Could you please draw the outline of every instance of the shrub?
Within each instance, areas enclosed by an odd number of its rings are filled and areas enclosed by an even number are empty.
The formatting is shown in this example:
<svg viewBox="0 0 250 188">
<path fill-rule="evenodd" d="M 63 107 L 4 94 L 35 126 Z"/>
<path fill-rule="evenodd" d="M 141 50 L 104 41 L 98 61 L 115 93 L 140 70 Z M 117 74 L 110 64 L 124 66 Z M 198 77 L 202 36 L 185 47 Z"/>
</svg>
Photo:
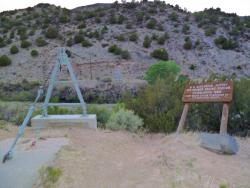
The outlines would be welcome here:
<svg viewBox="0 0 250 188">
<path fill-rule="evenodd" d="M 0 66 L 7 66 L 11 64 L 11 60 L 8 56 L 4 55 L 0 56 Z"/>
<path fill-rule="evenodd" d="M 78 33 L 80 34 L 76 34 L 74 38 L 74 42 L 77 44 L 82 42 L 84 40 L 84 36 L 83 38 L 82 34 Z"/>
<path fill-rule="evenodd" d="M 29 41 L 25 40 L 21 42 L 21 48 L 27 48 L 31 46 L 31 43 Z"/>
<path fill-rule="evenodd" d="M 182 109 L 182 104 L 181 99 L 184 86 L 184 83 L 180 81 L 175 81 L 175 76 L 170 76 L 165 79 L 157 79 L 153 85 L 149 85 L 142 89 L 138 91 L 136 97 L 134 97 L 129 94 L 125 94 L 122 101 L 125 103 L 126 108 L 133 110 L 137 115 L 143 119 L 144 124 L 144 128 L 152 132 L 165 132 L 167 133 L 175 131 L 177 123 L 178 124 Z"/>
<path fill-rule="evenodd" d="M 94 105 L 91 105 L 90 107 L 89 105 L 87 109 L 89 114 L 96 114 L 97 117 L 98 127 L 105 127 L 111 115 L 111 110 L 110 110 L 107 108 Z"/>
<path fill-rule="evenodd" d="M 182 31 L 184 34 L 188 34 L 190 27 L 186 24 L 184 24 Z"/>
<path fill-rule="evenodd" d="M 117 55 L 120 55 L 121 51 L 121 50 L 117 45 L 113 45 L 109 47 L 108 50 L 110 53 L 113 53 Z"/>
<path fill-rule="evenodd" d="M 112 130 L 126 130 L 131 132 L 135 132 L 137 129 L 143 125 L 143 122 L 141 118 L 134 114 L 134 112 L 130 110 L 121 109 L 115 113 L 112 114 L 108 122 L 107 123 L 106 127 Z"/>
<path fill-rule="evenodd" d="M 51 26 L 46 30 L 45 35 L 46 37 L 50 39 L 54 39 L 58 37 L 58 31 L 56 27 Z"/>
<path fill-rule="evenodd" d="M 166 40 L 166 36 L 164 35 L 160 36 L 157 40 L 158 44 L 160 45 L 164 45 Z"/>
<path fill-rule="evenodd" d="M 169 16 L 170 20 L 175 21 L 179 20 L 178 19 L 178 16 L 176 12 L 172 12 Z"/>
<path fill-rule="evenodd" d="M 123 24 L 123 23 L 125 19 L 126 18 L 122 15 L 119 15 L 117 19 L 117 24 Z"/>
<path fill-rule="evenodd" d="M 151 84 L 155 82 L 157 79 L 158 78 L 164 79 L 168 77 L 171 74 L 178 75 L 176 74 L 180 72 L 180 67 L 173 61 L 159 61 L 151 66 L 147 71 L 145 75 L 145 79 Z"/>
<path fill-rule="evenodd" d="M 151 54 L 152 57 L 162 60 L 168 60 L 168 55 L 167 51 L 163 48 L 159 48 L 159 49 L 154 50 Z"/>
<path fill-rule="evenodd" d="M 127 50 L 123 50 L 122 49 L 121 54 L 122 59 L 130 59 L 131 58 L 130 54 Z"/>
<path fill-rule="evenodd" d="M 39 47 L 42 47 L 47 45 L 48 43 L 42 38 L 44 37 L 38 37 L 35 42 L 37 43 L 35 44 Z"/>
<path fill-rule="evenodd" d="M 57 167 L 48 166 L 50 167 L 41 167 L 43 168 L 39 169 L 39 173 L 41 178 L 41 182 L 43 187 L 53 187 L 56 182 L 58 181 L 62 174 L 62 172 L 60 168 L 55 168 Z"/>
<path fill-rule="evenodd" d="M 235 49 L 238 45 L 237 42 L 231 39 L 228 39 L 222 36 L 219 37 L 214 40 L 214 41 L 216 45 L 220 48 L 224 49 L 225 50 Z"/>
<path fill-rule="evenodd" d="M 198 67 L 196 65 L 192 64 L 189 66 L 190 71 L 191 70 L 194 70 Z"/>
<path fill-rule="evenodd" d="M 154 19 L 151 19 L 147 22 L 146 27 L 149 29 L 154 29 L 157 23 L 158 22 Z"/>
<path fill-rule="evenodd" d="M 184 49 L 188 50 L 192 49 L 192 42 L 190 38 L 188 36 L 185 40 L 184 46 L 183 44 Z"/>
<path fill-rule="evenodd" d="M 138 36 L 136 32 L 135 32 L 131 34 L 130 33 L 129 39 L 130 41 L 134 41 L 134 42 L 138 40 Z"/>
<path fill-rule="evenodd" d="M 125 41 L 125 38 L 123 34 L 121 34 L 115 37 L 118 41 Z"/>
<path fill-rule="evenodd" d="M 149 36 L 147 34 L 144 38 L 143 47 L 148 48 L 151 46 L 151 42 L 152 42 Z"/>
<path fill-rule="evenodd" d="M 13 54 L 17 54 L 19 52 L 19 48 L 18 50 L 17 46 L 13 45 L 10 49 L 10 53 Z"/>
<path fill-rule="evenodd" d="M 70 47 L 72 46 L 74 42 L 73 43 L 73 38 L 72 37 L 68 39 L 66 43 L 67 46 Z"/>
<path fill-rule="evenodd" d="M 62 23 L 66 23 L 70 20 L 69 19 L 67 15 L 61 15 L 59 18 L 59 22 Z"/>
<path fill-rule="evenodd" d="M 91 47 L 92 45 L 92 43 L 86 39 L 84 39 L 81 43 L 83 47 Z"/>
<path fill-rule="evenodd" d="M 213 27 L 209 27 L 205 29 L 205 35 L 207 36 L 211 36 L 216 34 L 216 29 Z"/>
<path fill-rule="evenodd" d="M 38 51 L 34 49 L 34 50 L 31 51 L 31 56 L 33 57 L 37 57 L 39 53 L 38 52 Z"/>
</svg>

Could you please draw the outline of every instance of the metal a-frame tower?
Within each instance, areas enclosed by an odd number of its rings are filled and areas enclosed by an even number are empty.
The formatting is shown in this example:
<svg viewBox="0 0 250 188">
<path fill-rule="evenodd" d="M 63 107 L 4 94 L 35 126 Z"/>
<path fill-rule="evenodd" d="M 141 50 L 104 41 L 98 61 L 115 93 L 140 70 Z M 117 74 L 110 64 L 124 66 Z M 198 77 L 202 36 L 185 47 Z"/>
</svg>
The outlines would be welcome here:
<svg viewBox="0 0 250 188">
<path fill-rule="evenodd" d="M 79 105 L 81 106 L 83 115 L 86 115 L 87 111 L 86 107 L 86 103 L 84 102 L 83 97 L 80 90 L 76 77 L 74 73 L 70 62 L 69 61 L 68 56 L 64 48 L 60 48 L 58 53 L 57 60 L 53 68 L 51 75 L 47 92 L 44 103 L 42 107 L 42 115 L 45 117 L 49 116 L 48 115 L 48 111 L 47 113 L 48 106 L 61 106 L 65 105 L 65 103 L 59 104 L 61 103 L 49 103 L 52 93 L 54 87 L 57 82 L 57 75 L 61 66 L 65 65 L 67 68 L 72 82 L 75 90 L 77 94 L 78 98 L 80 102 Z M 75 103 L 71 104 L 74 105 L 78 105 Z M 70 105 L 70 103 L 67 104 Z"/>
</svg>

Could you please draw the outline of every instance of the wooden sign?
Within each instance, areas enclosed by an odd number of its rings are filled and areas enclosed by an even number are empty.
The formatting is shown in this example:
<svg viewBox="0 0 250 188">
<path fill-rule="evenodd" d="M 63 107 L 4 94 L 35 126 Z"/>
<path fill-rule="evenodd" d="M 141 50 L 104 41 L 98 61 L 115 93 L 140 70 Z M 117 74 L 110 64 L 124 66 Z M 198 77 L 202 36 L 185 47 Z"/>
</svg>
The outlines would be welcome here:
<svg viewBox="0 0 250 188">
<path fill-rule="evenodd" d="M 232 97 L 233 85 L 231 81 L 226 81 L 228 82 L 209 83 L 193 84 L 188 84 L 185 89 L 184 92 L 182 100 L 184 103 L 207 102 L 230 102 L 232 101 Z"/>
<path fill-rule="evenodd" d="M 226 134 L 227 132 L 227 128 L 229 109 L 229 103 L 232 101 L 233 85 L 232 81 L 227 81 L 225 82 L 204 83 L 198 84 L 188 84 L 185 88 L 182 100 L 184 103 L 184 107 L 183 111 L 178 127 L 177 132 L 179 132 L 183 130 L 187 114 L 189 109 L 190 103 L 214 102 L 223 102 L 223 108 L 221 122 L 220 129 L 220 133 L 222 134 Z"/>
</svg>

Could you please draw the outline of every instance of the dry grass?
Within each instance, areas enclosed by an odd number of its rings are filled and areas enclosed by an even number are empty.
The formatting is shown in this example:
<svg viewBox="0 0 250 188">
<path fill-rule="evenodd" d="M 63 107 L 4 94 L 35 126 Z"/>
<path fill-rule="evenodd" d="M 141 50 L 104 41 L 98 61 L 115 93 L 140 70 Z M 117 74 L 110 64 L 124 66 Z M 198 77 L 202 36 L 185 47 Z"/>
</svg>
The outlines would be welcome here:
<svg viewBox="0 0 250 188">
<path fill-rule="evenodd" d="M 40 137 L 59 137 L 64 136 L 70 139 L 70 145 L 63 147 L 57 155 L 53 165 L 62 170 L 63 172 L 59 180 L 52 187 L 65 188 L 71 187 L 76 188 L 80 187 L 103 188 L 132 188 L 136 187 L 151 188 L 155 187 L 160 188 L 218 188 L 224 185 L 231 188 L 250 188 L 250 139 L 237 139 L 240 147 L 239 153 L 233 156 L 225 155 L 220 155 L 203 149 L 198 146 L 198 133 L 188 133 L 177 136 L 174 134 L 167 135 L 159 134 L 134 134 L 126 132 L 115 132 L 103 130 L 97 130 L 97 131 L 78 128 L 65 128 L 61 129 L 48 129 L 41 131 Z M 0 135 L 7 132 L 0 129 Z M 29 135 L 29 129 L 26 134 Z"/>
</svg>

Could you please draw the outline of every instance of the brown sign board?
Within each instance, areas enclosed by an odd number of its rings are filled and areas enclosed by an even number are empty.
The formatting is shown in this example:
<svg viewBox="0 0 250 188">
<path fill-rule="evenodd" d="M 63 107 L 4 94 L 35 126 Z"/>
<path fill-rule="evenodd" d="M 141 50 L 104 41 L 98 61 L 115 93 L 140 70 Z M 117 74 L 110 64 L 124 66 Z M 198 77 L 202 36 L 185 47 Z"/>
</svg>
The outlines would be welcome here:
<svg viewBox="0 0 250 188">
<path fill-rule="evenodd" d="M 191 84 L 187 84 L 187 86 L 185 88 L 184 93 L 182 99 L 183 102 L 186 103 L 206 102 L 232 102 L 233 85 L 232 81 L 226 81 L 224 82 L 207 83 Z"/>
</svg>

